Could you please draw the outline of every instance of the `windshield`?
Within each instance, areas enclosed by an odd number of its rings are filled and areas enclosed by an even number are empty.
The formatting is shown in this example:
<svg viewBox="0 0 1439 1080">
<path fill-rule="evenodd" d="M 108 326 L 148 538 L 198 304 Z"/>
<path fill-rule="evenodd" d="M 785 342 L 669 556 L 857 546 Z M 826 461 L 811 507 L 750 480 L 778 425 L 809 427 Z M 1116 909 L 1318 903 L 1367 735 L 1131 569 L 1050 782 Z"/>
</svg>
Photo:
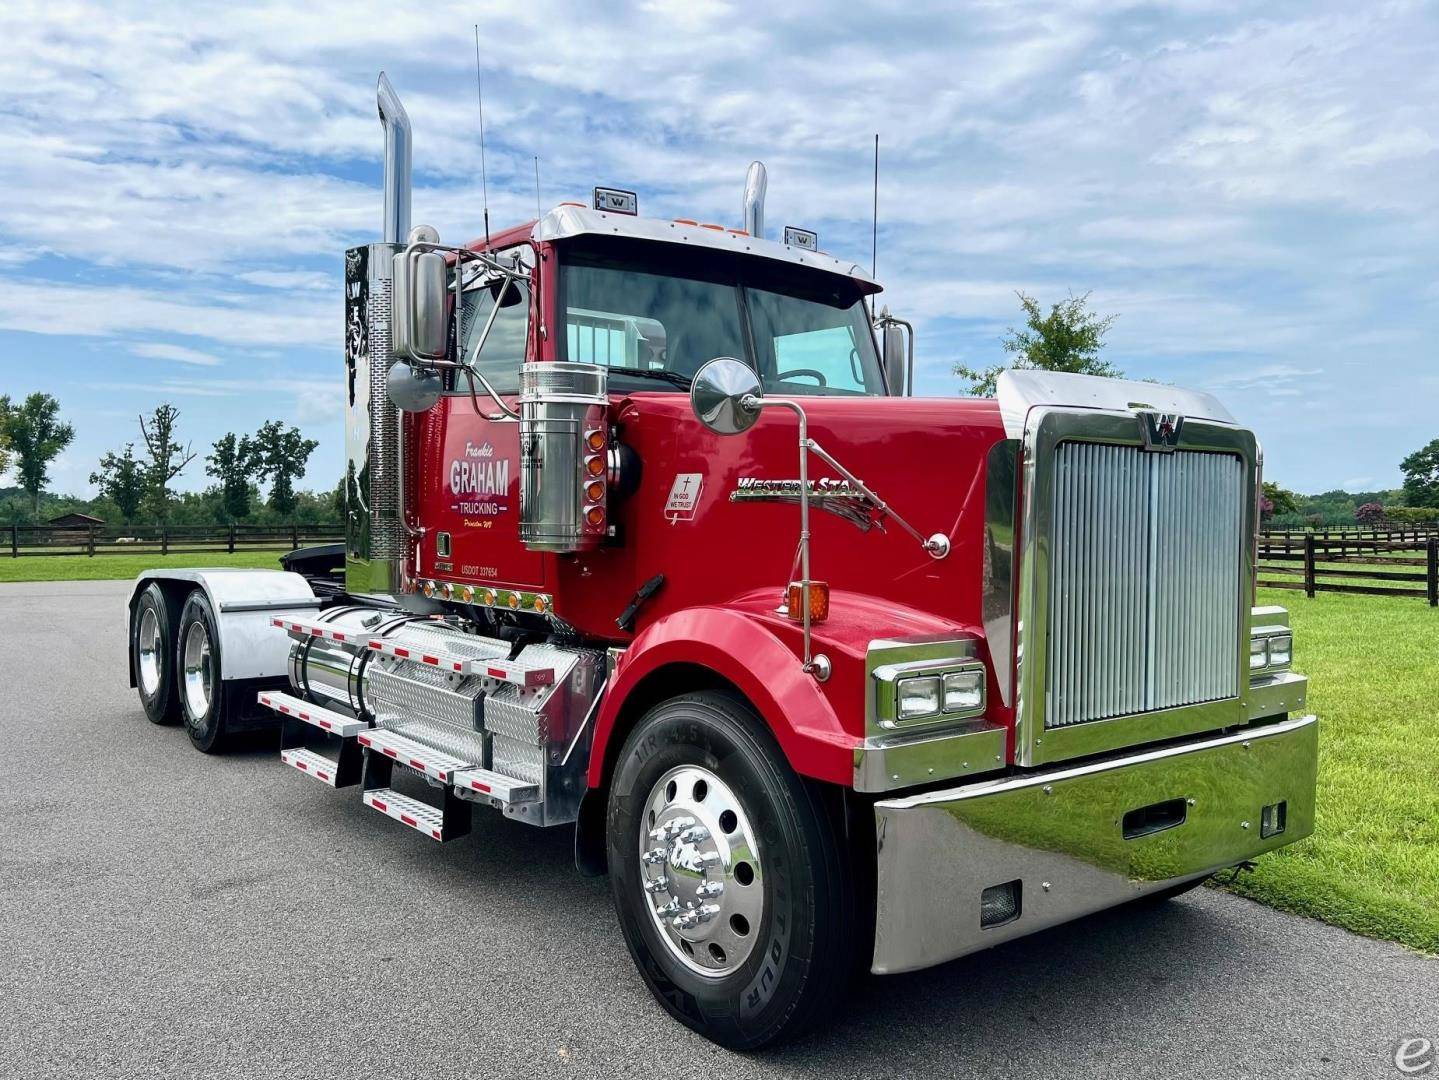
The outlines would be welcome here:
<svg viewBox="0 0 1439 1080">
<path fill-rule="evenodd" d="M 566 323 L 564 359 L 609 367 L 611 385 L 627 389 L 680 389 L 705 362 L 720 356 L 738 357 L 757 371 L 767 392 L 792 395 L 880 395 L 886 393 L 860 289 L 843 280 L 758 259 L 710 255 L 701 262 L 692 252 L 663 245 L 613 242 L 603 247 L 571 247 L 564 251 L 561 291 Z"/>
</svg>

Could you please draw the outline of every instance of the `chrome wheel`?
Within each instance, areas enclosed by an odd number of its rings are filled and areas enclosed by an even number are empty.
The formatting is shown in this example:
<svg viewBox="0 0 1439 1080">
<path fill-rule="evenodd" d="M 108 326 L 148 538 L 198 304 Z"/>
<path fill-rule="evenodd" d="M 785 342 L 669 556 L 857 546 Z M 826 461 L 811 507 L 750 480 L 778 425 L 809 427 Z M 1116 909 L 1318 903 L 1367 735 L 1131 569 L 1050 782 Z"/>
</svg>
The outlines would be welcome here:
<svg viewBox="0 0 1439 1080">
<path fill-rule="evenodd" d="M 184 640 L 182 668 L 183 692 L 187 714 L 193 720 L 202 720 L 210 714 L 212 687 L 211 658 L 211 644 L 207 629 L 203 622 L 196 620 L 190 624 Z"/>
<path fill-rule="evenodd" d="M 763 873 L 757 842 L 746 813 L 730 788 L 707 768 L 687 764 L 667 771 L 654 785 L 645 804 L 638 839 L 644 904 L 672 955 L 700 975 L 717 978 L 734 973 L 750 955 L 760 934 L 764 909 Z"/>
<path fill-rule="evenodd" d="M 145 606 L 141 608 L 140 622 L 137 634 L 137 664 L 140 689 L 147 698 L 153 698 L 157 693 L 161 684 L 162 660 L 159 620 L 153 607 Z"/>
</svg>

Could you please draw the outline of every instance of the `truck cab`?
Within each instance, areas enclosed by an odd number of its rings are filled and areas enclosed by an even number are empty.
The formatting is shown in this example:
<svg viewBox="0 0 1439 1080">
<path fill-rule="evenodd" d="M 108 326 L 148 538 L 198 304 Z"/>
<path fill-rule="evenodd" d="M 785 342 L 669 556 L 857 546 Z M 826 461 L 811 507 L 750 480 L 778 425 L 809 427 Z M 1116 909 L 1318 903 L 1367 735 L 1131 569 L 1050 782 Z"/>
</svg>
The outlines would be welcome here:
<svg viewBox="0 0 1439 1080">
<path fill-rule="evenodd" d="M 1212 396 L 1175 387 L 1028 371 L 1003 374 L 996 400 L 914 396 L 909 325 L 875 309 L 879 283 L 799 229 L 764 235 L 762 170 L 751 169 L 740 226 L 641 217 L 636 195 L 610 188 L 478 241 L 452 245 L 409 221 L 409 120 L 383 76 L 378 100 L 387 143 L 384 239 L 346 253 L 344 293 L 348 524 L 342 587 L 321 573 L 183 571 L 142 574 L 131 600 L 131 674 L 152 721 L 184 721 L 200 749 L 216 751 L 239 726 L 274 725 L 284 763 L 436 842 L 459 839 L 485 808 L 532 827 L 574 827 L 579 868 L 609 875 L 620 929 L 658 1003 L 678 1020 L 726 1046 L 752 1049 L 825 1021 L 856 967 L 882 973 L 925 967 L 1138 898 L 1170 896 L 1312 831 L 1317 743 L 1285 611 L 1252 606 L 1261 455 L 1256 439 Z"/>
</svg>

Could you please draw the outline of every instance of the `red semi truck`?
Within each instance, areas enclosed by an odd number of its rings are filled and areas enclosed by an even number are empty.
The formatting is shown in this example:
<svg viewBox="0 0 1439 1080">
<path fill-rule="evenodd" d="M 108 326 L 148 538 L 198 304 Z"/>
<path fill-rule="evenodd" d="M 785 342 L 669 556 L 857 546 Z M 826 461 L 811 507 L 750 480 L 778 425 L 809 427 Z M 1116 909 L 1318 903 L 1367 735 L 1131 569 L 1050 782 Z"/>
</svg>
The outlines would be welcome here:
<svg viewBox="0 0 1439 1080">
<path fill-rule="evenodd" d="M 763 166 L 750 167 L 742 228 L 640 217 L 635 194 L 613 188 L 462 247 L 410 223 L 410 126 L 383 75 L 377 104 L 386 135 L 384 239 L 345 255 L 348 538 L 343 551 L 298 551 L 280 571 L 162 570 L 141 575 L 130 600 L 130 672 L 151 721 L 183 722 L 198 749 L 213 753 L 244 728 L 278 727 L 282 762 L 437 842 L 466 834 L 476 807 L 537 827 L 573 826 L 579 868 L 609 875 L 622 934 L 657 1001 L 680 1021 L 729 1047 L 758 1047 L 825 1019 L 856 971 L 899 972 L 932 965 L 1134 899 L 1172 895 L 1312 831 L 1317 741 L 1284 610 L 1252 607 L 1260 450 L 1213 397 L 1168 386 L 1023 371 L 1002 375 L 996 400 L 913 398 L 909 325 L 873 308 L 879 285 L 858 266 L 823 253 L 804 229 L 765 238 Z"/>
</svg>

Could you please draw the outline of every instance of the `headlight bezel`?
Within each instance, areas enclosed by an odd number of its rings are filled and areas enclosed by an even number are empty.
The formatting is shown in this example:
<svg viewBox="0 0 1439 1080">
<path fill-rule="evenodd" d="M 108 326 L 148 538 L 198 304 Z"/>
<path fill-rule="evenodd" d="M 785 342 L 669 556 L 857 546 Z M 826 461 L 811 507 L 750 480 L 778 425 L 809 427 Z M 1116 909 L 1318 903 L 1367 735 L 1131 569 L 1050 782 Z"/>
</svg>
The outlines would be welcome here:
<svg viewBox="0 0 1439 1080">
<path fill-rule="evenodd" d="M 1293 662 L 1293 633 L 1290 626 L 1281 624 L 1269 624 L 1252 627 L 1250 642 L 1250 663 L 1249 670 L 1251 678 L 1264 677 L 1290 670 Z M 1263 655 L 1263 664 L 1256 665 L 1253 658 Z"/>
<path fill-rule="evenodd" d="M 881 728 L 899 730 L 975 719 L 983 716 L 988 705 L 987 666 L 976 658 L 953 657 L 943 659 L 883 666 L 873 672 L 877 680 L 876 720 Z M 911 702 L 926 696 L 930 704 L 923 708 L 906 703 L 907 696 Z M 956 700 L 962 692 L 965 696 L 963 701 Z M 947 696 L 946 686 L 952 688 Z"/>
</svg>

